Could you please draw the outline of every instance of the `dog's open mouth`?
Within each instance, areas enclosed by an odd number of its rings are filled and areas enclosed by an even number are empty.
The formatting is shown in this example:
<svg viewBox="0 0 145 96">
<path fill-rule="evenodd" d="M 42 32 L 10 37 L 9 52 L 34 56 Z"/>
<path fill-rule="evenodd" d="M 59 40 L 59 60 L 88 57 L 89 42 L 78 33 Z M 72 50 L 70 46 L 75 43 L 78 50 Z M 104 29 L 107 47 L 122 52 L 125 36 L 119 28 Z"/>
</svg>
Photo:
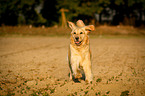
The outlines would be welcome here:
<svg viewBox="0 0 145 96">
<path fill-rule="evenodd" d="M 75 41 L 75 43 L 77 46 L 81 45 L 81 42 L 83 41 Z"/>
</svg>

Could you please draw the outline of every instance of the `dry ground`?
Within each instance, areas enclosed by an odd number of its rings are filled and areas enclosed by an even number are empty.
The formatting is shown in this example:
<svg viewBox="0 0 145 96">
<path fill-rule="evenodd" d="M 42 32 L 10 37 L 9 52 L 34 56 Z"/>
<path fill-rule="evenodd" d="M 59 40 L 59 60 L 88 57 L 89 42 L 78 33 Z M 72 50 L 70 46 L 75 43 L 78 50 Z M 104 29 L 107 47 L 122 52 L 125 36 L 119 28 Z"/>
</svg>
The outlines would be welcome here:
<svg viewBox="0 0 145 96">
<path fill-rule="evenodd" d="M 40 96 L 49 96 L 47 95 L 56 96 L 72 96 L 76 95 L 79 96 L 83 95 L 90 96 L 129 96 L 145 96 L 145 38 L 136 38 L 138 37 L 132 38 L 94 38 L 96 37 L 91 38 L 92 60 L 92 68 L 94 76 L 94 80 L 93 80 L 92 84 L 87 84 L 82 80 L 79 84 L 69 80 L 68 73 L 69 75 L 69 69 L 67 61 L 67 51 L 69 43 L 69 38 L 63 37 L 37 37 L 39 36 L 33 37 L 0 37 L 0 95 L 9 95 L 21 96 L 19 95 L 25 96 L 30 95 L 35 96 L 39 95 Z"/>
</svg>

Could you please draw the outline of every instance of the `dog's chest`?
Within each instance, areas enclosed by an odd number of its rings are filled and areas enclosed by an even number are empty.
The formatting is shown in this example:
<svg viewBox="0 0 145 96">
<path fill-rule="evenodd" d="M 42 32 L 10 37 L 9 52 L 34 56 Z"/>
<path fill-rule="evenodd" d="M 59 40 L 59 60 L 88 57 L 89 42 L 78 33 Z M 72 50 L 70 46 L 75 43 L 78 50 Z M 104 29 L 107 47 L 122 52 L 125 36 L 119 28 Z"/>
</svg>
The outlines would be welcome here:
<svg viewBox="0 0 145 96">
<path fill-rule="evenodd" d="M 75 48 L 75 47 L 71 45 L 70 48 L 71 55 L 71 59 L 76 59 L 80 61 L 81 62 L 83 62 L 86 57 L 89 53 L 89 46 L 87 46 L 79 48 Z"/>
</svg>

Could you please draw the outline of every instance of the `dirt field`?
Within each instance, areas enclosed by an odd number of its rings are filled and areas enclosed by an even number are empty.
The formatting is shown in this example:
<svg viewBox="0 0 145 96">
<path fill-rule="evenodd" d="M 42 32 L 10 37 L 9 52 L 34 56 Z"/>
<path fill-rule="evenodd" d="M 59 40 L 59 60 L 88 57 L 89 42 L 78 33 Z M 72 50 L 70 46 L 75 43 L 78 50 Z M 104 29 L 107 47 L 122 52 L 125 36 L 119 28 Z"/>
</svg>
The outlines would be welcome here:
<svg viewBox="0 0 145 96">
<path fill-rule="evenodd" d="M 92 52 L 92 68 L 94 76 L 94 80 L 93 80 L 92 84 L 87 84 L 82 80 L 79 84 L 69 80 L 69 69 L 67 61 L 67 51 L 69 43 L 69 38 L 63 37 L 37 37 L 31 37 L 0 37 L 0 95 L 6 95 L 25 96 L 29 95 L 36 96 L 69 96 L 112 96 L 145 96 L 145 38 L 134 37 L 132 38 L 129 37 L 125 38 L 96 38 L 94 37 L 90 39 Z"/>
</svg>

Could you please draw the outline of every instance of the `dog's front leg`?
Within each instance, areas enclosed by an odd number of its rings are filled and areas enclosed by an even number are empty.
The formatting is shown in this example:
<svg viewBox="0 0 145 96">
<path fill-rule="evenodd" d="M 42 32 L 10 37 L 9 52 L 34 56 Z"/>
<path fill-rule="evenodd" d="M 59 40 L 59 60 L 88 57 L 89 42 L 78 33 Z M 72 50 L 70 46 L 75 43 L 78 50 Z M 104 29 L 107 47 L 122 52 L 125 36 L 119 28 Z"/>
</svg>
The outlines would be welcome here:
<svg viewBox="0 0 145 96">
<path fill-rule="evenodd" d="M 85 75 L 85 80 L 88 84 L 89 83 L 93 80 L 93 77 L 91 65 L 91 61 L 89 60 L 84 60 L 83 64 L 83 68 Z"/>
<path fill-rule="evenodd" d="M 72 73 L 71 73 L 74 77 L 76 79 L 78 74 L 79 64 L 80 63 L 79 58 L 80 57 L 76 56 L 74 58 L 74 55 L 71 59 L 71 63 Z"/>
</svg>

